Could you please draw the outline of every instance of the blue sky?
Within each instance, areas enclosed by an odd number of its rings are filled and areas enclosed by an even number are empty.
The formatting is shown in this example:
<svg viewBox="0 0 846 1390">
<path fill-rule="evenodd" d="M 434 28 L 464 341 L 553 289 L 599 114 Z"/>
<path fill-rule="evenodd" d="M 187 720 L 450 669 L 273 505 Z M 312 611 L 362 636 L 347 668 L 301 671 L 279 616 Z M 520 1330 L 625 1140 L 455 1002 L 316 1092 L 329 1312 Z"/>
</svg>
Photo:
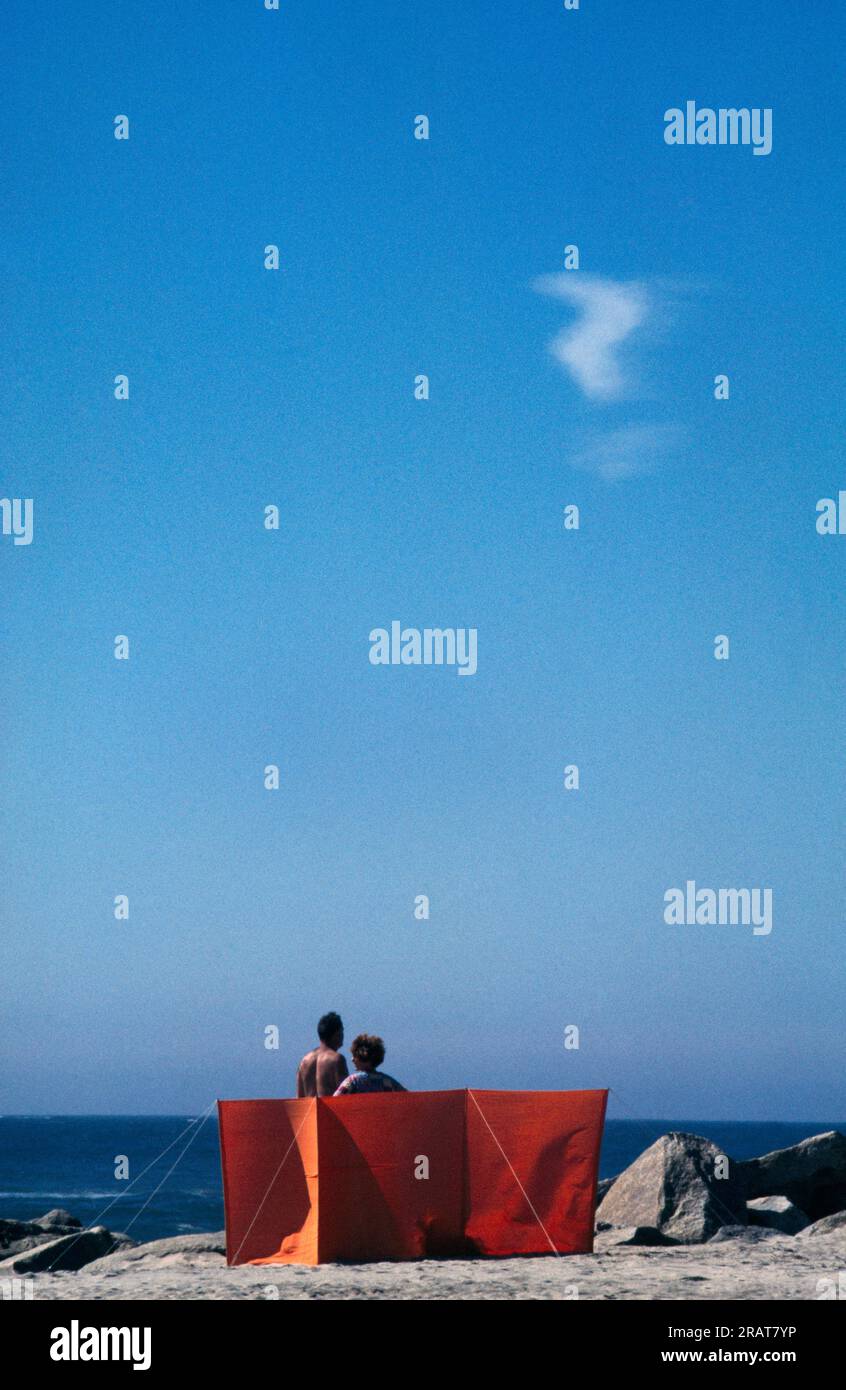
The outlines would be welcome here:
<svg viewBox="0 0 846 1390">
<path fill-rule="evenodd" d="M 2 804 L 6 1112 L 197 1111 L 217 1096 L 284 1095 L 324 1009 L 387 1039 L 386 1068 L 412 1087 L 613 1087 L 612 1115 L 835 1120 L 843 1114 L 843 545 L 815 532 L 816 501 L 846 486 L 842 457 L 842 220 L 836 189 L 843 107 L 833 7 L 762 4 L 485 3 L 289 0 L 274 14 L 259 2 L 33 6 L 14 0 L 9 10 L 2 129 L 5 171 L 2 495 L 35 499 L 34 543 L 1 538 Z M 549 349 L 582 311 L 535 288 L 576 243 L 583 287 L 638 285 L 645 318 L 613 354 L 620 388 L 598 400 Z M 479 672 L 371 666 L 368 634 L 391 623 L 478 629 Z M 663 112 L 686 102 L 773 109 L 773 149 L 666 146 Z M 664 924 L 663 892 L 691 878 L 702 886 L 772 887 L 774 930 Z M 618 479 L 590 467 L 597 449 L 634 431 L 640 444 Z M 581 530 L 564 531 L 562 508 L 579 505 Z M 713 400 L 715 374 L 730 375 L 730 400 Z M 129 663 L 111 655 L 117 633 L 131 637 Z M 578 763 L 581 790 L 564 791 L 563 768 Z M 731 636 L 730 661 L 712 657 L 717 633 Z M 280 531 L 262 529 L 265 505 L 280 507 Z M 130 921 L 113 919 L 117 893 L 130 895 Z M 263 269 L 266 244 L 279 245 L 282 269 Z M 280 791 L 262 786 L 267 763 L 280 765 Z M 113 139 L 115 115 L 129 115 L 130 141 Z M 113 399 L 115 374 L 129 375 L 130 400 Z M 428 923 L 412 916 L 419 893 L 432 900 Z M 430 376 L 430 400 L 413 399 L 419 372 Z M 419 113 L 430 116 L 430 140 L 412 138 Z M 568 1024 L 580 1026 L 580 1050 L 563 1049 Z M 262 1046 L 268 1024 L 280 1027 L 279 1051 Z"/>
</svg>

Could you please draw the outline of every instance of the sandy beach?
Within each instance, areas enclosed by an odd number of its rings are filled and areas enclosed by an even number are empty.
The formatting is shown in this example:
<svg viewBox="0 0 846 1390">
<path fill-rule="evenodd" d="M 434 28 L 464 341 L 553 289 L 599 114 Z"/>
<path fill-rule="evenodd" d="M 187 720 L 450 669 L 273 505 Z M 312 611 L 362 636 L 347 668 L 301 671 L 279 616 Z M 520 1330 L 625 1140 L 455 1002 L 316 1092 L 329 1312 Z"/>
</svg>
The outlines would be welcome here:
<svg viewBox="0 0 846 1390">
<path fill-rule="evenodd" d="M 255 1267 L 227 1268 L 223 1254 L 213 1250 L 174 1252 L 168 1255 L 146 1254 L 144 1246 L 97 1261 L 77 1273 L 32 1274 L 33 1296 L 38 1299 L 129 1300 L 331 1299 L 400 1300 L 568 1300 L 817 1300 L 846 1267 L 846 1230 L 805 1240 L 775 1234 L 754 1243 L 742 1238 L 690 1247 L 642 1247 L 614 1244 L 620 1233 L 600 1233 L 593 1255 L 490 1260 L 434 1260 L 397 1264 Z"/>
<path fill-rule="evenodd" d="M 127 1235 L 99 1225 L 86 1228 L 70 1212 L 55 1208 L 34 1221 L 0 1220 L 0 1242 L 9 1253 L 0 1263 L 4 1297 L 85 1301 L 291 1299 L 431 1300 L 754 1301 L 809 1301 L 841 1298 L 846 1292 L 846 1135 L 830 1130 L 764 1156 L 732 1165 L 730 1178 L 716 1178 L 715 1146 L 705 1138 L 677 1131 L 663 1135 L 618 1176 L 601 1182 L 592 1253 L 493 1258 L 377 1260 L 354 1263 L 227 1265 L 225 1231 L 172 1236 L 137 1244 Z M 278 1249 L 278 1233 L 268 1243 Z"/>
</svg>

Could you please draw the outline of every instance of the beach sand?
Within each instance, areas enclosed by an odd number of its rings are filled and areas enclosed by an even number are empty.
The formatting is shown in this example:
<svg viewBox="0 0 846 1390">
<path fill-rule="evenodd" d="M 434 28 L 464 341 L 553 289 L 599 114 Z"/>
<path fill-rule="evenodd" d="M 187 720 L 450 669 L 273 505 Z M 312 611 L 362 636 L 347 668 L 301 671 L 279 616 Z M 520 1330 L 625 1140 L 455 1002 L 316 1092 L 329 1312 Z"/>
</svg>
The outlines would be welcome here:
<svg viewBox="0 0 846 1390">
<path fill-rule="evenodd" d="M 227 1268 L 223 1255 L 207 1252 L 144 1257 L 143 1248 L 99 1260 L 79 1272 L 31 1275 L 36 1299 L 129 1300 L 181 1299 L 186 1300 L 272 1299 L 475 1300 L 555 1299 L 622 1300 L 815 1300 L 835 1284 L 841 1270 L 846 1281 L 846 1232 L 841 1230 L 805 1240 L 776 1234 L 755 1244 L 741 1239 L 712 1244 L 668 1248 L 613 1245 L 614 1233 L 598 1235 L 594 1255 L 487 1260 L 453 1260 L 353 1265 L 250 1267 Z"/>
</svg>

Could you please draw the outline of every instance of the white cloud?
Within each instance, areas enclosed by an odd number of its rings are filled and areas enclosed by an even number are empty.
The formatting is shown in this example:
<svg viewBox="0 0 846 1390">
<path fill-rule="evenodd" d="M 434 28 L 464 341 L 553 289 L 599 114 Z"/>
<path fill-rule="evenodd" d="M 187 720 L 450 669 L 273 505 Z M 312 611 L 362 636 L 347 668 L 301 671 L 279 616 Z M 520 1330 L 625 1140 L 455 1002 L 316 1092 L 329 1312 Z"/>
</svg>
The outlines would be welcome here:
<svg viewBox="0 0 846 1390">
<path fill-rule="evenodd" d="M 680 443 L 680 431 L 673 425 L 642 424 L 625 426 L 599 435 L 586 436 L 582 446 L 567 460 L 572 466 L 594 473 L 608 481 L 616 481 L 648 472 L 660 461 L 667 451 Z"/>
<path fill-rule="evenodd" d="M 619 345 L 644 322 L 651 307 L 645 285 L 639 282 L 618 282 L 574 271 L 540 277 L 533 283 L 536 291 L 556 297 L 582 312 L 582 316 L 576 323 L 561 331 L 550 344 L 550 350 L 589 398 L 601 400 L 615 400 L 626 392 L 626 380 L 615 353 Z"/>
</svg>

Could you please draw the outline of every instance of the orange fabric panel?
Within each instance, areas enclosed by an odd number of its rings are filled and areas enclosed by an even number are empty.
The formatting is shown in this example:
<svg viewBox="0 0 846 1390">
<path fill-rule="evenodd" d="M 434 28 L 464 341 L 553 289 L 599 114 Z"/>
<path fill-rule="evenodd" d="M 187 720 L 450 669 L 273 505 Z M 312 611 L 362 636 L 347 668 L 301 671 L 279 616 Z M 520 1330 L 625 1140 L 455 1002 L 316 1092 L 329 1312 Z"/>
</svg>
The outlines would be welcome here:
<svg viewBox="0 0 846 1390">
<path fill-rule="evenodd" d="M 467 1199 L 466 1234 L 479 1254 L 500 1256 L 549 1252 L 580 1253 L 592 1251 L 599 1152 L 608 1091 L 548 1092 L 473 1091 L 467 1092 Z"/>
<path fill-rule="evenodd" d="M 359 1261 L 400 1260 L 462 1252 L 464 1201 L 464 1091 L 343 1096 L 322 1102 L 318 1114 L 320 1209 L 318 1244 L 320 1261 L 351 1260 Z"/>
<path fill-rule="evenodd" d="M 312 1098 L 292 1101 L 256 1100 L 218 1102 L 227 1240 L 227 1259 L 230 1264 L 245 1263 L 270 1253 L 279 1243 L 280 1234 L 303 1232 L 298 1262 L 317 1263 L 316 1226 L 308 1220 L 317 1215 L 318 1156 L 317 1143 L 317 1101 Z"/>
<path fill-rule="evenodd" d="M 314 1100 L 219 1102 L 229 1263 L 318 1263 L 322 1262 L 396 1260 L 475 1253 L 495 1255 L 591 1251 L 599 1151 L 607 1092 L 454 1091 L 350 1096 Z"/>
</svg>

